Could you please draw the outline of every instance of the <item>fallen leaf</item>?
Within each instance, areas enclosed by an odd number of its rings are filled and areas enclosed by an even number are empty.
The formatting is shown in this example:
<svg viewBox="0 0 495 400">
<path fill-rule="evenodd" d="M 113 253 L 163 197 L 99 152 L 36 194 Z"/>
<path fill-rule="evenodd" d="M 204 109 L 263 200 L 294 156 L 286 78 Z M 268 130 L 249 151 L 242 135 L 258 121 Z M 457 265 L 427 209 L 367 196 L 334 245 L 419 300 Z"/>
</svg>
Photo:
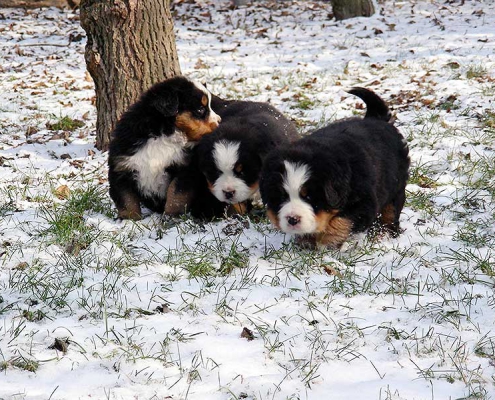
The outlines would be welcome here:
<svg viewBox="0 0 495 400">
<path fill-rule="evenodd" d="M 255 340 L 254 339 L 254 335 L 251 330 L 245 327 L 244 327 L 240 336 L 242 337 L 240 338 L 245 338 L 249 341 Z"/>
<path fill-rule="evenodd" d="M 68 186 L 66 185 L 61 185 L 57 189 L 56 188 L 54 193 L 57 198 L 61 200 L 65 200 L 65 199 L 69 198 L 70 194 L 70 190 Z"/>
<path fill-rule="evenodd" d="M 338 278 L 342 278 L 343 276 L 338 270 L 333 267 L 332 267 L 328 265 L 322 265 L 322 266 L 324 270 L 328 275 L 337 276 Z"/>
<path fill-rule="evenodd" d="M 65 354 L 67 352 L 68 348 L 68 346 L 70 343 L 68 338 L 61 339 L 57 337 L 52 345 L 47 348 L 50 349 L 54 349 L 60 351 L 61 351 Z"/>
</svg>

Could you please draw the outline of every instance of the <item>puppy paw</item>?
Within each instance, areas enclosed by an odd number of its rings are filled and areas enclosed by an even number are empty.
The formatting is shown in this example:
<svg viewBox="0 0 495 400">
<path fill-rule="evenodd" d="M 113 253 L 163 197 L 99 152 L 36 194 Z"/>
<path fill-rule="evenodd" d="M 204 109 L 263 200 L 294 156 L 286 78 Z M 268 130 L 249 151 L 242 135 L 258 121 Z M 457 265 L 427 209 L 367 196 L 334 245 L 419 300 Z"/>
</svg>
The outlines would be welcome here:
<svg viewBox="0 0 495 400">
<path fill-rule="evenodd" d="M 227 217 L 230 217 L 236 215 L 244 215 L 248 213 L 250 209 L 249 203 L 245 202 L 241 202 L 239 203 L 231 204 L 227 207 L 226 212 Z"/>
<path fill-rule="evenodd" d="M 299 235 L 295 237 L 295 242 L 297 246 L 303 248 L 303 249 L 314 250 L 317 248 L 317 244 L 316 237 L 313 235 Z"/>
</svg>

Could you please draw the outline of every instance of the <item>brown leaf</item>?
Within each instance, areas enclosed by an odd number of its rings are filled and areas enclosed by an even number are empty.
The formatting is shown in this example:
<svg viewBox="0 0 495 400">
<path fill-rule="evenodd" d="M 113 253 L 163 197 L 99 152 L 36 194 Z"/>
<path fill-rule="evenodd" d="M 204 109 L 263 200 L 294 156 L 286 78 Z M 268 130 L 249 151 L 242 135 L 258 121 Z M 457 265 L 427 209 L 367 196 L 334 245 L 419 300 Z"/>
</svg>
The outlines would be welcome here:
<svg viewBox="0 0 495 400">
<path fill-rule="evenodd" d="M 52 345 L 47 348 L 50 349 L 54 349 L 60 351 L 61 351 L 65 354 L 67 352 L 68 348 L 68 346 L 70 343 L 68 338 L 61 339 L 57 337 Z"/>
<path fill-rule="evenodd" d="M 171 312 L 171 309 L 170 309 L 168 304 L 164 303 L 163 304 L 156 307 L 155 310 L 156 312 L 161 313 L 167 313 Z"/>
<path fill-rule="evenodd" d="M 286 84 L 283 88 L 276 90 L 276 92 L 280 97 L 280 95 L 288 90 L 289 90 L 289 86 L 287 85 Z"/>
<path fill-rule="evenodd" d="M 329 275 L 335 276 L 339 278 L 341 278 L 344 276 L 336 269 L 328 265 L 322 265 L 323 268 L 325 272 Z"/>
<path fill-rule="evenodd" d="M 18 270 L 22 270 L 21 271 L 26 269 L 27 267 L 28 269 L 29 264 L 26 262 L 21 262 L 17 264 L 14 268 L 14 269 Z"/>
<path fill-rule="evenodd" d="M 196 63 L 194 67 L 194 69 L 207 69 L 208 67 L 208 66 L 203 60 L 199 58 Z"/>
<path fill-rule="evenodd" d="M 28 137 L 38 132 L 38 129 L 37 128 L 33 126 L 29 126 L 26 131 L 26 137 Z"/>
<path fill-rule="evenodd" d="M 240 336 L 242 337 L 240 338 L 245 338 L 249 341 L 255 340 L 254 339 L 254 335 L 251 330 L 245 327 L 244 327 Z"/>
<path fill-rule="evenodd" d="M 61 185 L 57 189 L 56 188 L 54 193 L 57 198 L 61 200 L 65 200 L 65 199 L 69 198 L 70 194 L 70 190 L 68 186 L 66 185 Z"/>
<path fill-rule="evenodd" d="M 452 69 L 458 69 L 460 68 L 460 64 L 457 62 L 450 62 L 445 65 L 449 67 Z"/>
</svg>

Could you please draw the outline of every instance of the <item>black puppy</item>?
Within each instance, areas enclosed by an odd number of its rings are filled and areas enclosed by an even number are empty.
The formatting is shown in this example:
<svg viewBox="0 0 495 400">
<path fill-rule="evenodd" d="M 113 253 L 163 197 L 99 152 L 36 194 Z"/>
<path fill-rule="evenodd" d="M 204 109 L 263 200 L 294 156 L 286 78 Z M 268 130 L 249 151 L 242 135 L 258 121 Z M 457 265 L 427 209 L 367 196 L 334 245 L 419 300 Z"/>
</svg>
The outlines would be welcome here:
<svg viewBox="0 0 495 400">
<path fill-rule="evenodd" d="M 211 108 L 211 94 L 203 85 L 181 76 L 156 84 L 144 93 L 139 100 L 124 113 L 113 132 L 109 148 L 109 173 L 110 195 L 117 207 L 119 218 L 141 219 L 141 204 L 153 211 L 161 213 L 164 211 L 168 187 L 176 170 L 188 162 L 187 148 L 191 143 L 199 140 L 202 136 L 211 132 L 217 127 L 221 119 Z"/>
<path fill-rule="evenodd" d="M 212 106 L 222 118 L 222 122 L 212 134 L 203 137 L 193 151 L 193 163 L 186 174 L 182 174 L 177 182 L 175 198 L 183 197 L 184 201 L 174 210 L 167 206 L 166 214 L 176 214 L 184 212 L 184 203 L 188 203 L 188 208 L 194 216 L 203 216 L 208 218 L 222 215 L 229 204 L 227 212 L 244 213 L 250 208 L 250 199 L 255 199 L 258 193 L 258 182 L 263 160 L 270 150 L 289 143 L 299 138 L 295 125 L 274 107 L 266 103 L 246 101 L 229 101 L 213 96 Z M 215 196 L 216 200 L 210 197 L 206 188 Z"/>
<path fill-rule="evenodd" d="M 258 182 L 264 158 L 270 151 L 278 147 L 289 143 L 299 138 L 295 125 L 279 111 L 270 105 L 265 103 L 238 101 L 228 105 L 224 110 L 220 111 L 223 121 L 215 131 L 210 135 L 203 137 L 198 144 L 197 152 L 199 160 L 199 166 L 206 178 L 211 191 L 219 201 L 230 204 L 240 203 L 253 198 L 258 192 Z"/>
<path fill-rule="evenodd" d="M 372 92 L 363 88 L 353 88 L 348 92 L 359 97 L 366 103 L 367 111 L 365 118 L 351 118 L 333 123 L 292 144 L 286 148 L 273 151 L 265 161 L 260 182 L 260 190 L 263 201 L 267 206 L 268 216 L 275 226 L 285 232 L 296 234 L 303 245 L 314 246 L 318 245 L 340 247 L 352 232 L 364 231 L 377 221 L 394 236 L 400 234 L 399 217 L 405 201 L 405 190 L 410 162 L 407 143 L 395 127 L 389 123 L 390 113 L 382 99 Z"/>
</svg>

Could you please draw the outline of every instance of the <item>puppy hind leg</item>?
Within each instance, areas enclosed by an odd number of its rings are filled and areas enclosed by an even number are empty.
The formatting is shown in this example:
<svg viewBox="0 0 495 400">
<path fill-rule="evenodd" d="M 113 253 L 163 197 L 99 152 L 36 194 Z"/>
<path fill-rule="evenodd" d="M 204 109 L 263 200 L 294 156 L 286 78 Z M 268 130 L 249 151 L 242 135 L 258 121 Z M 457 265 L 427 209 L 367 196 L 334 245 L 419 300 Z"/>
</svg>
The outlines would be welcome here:
<svg viewBox="0 0 495 400">
<path fill-rule="evenodd" d="M 403 190 L 389 203 L 384 206 L 381 211 L 380 219 L 380 223 L 385 230 L 393 237 L 397 237 L 401 232 L 399 218 L 400 220 L 400 215 L 405 202 L 405 190 Z"/>
<path fill-rule="evenodd" d="M 140 203 L 139 196 L 131 190 L 125 190 L 119 192 L 117 197 L 114 199 L 118 212 L 118 219 L 124 219 L 139 220 L 142 218 L 141 213 Z"/>
<path fill-rule="evenodd" d="M 398 225 L 396 220 L 396 216 L 395 207 L 393 203 L 389 203 L 383 207 L 380 213 L 379 222 L 383 230 L 389 233 L 394 237 L 398 236 L 399 232 L 398 231 Z"/>
</svg>

